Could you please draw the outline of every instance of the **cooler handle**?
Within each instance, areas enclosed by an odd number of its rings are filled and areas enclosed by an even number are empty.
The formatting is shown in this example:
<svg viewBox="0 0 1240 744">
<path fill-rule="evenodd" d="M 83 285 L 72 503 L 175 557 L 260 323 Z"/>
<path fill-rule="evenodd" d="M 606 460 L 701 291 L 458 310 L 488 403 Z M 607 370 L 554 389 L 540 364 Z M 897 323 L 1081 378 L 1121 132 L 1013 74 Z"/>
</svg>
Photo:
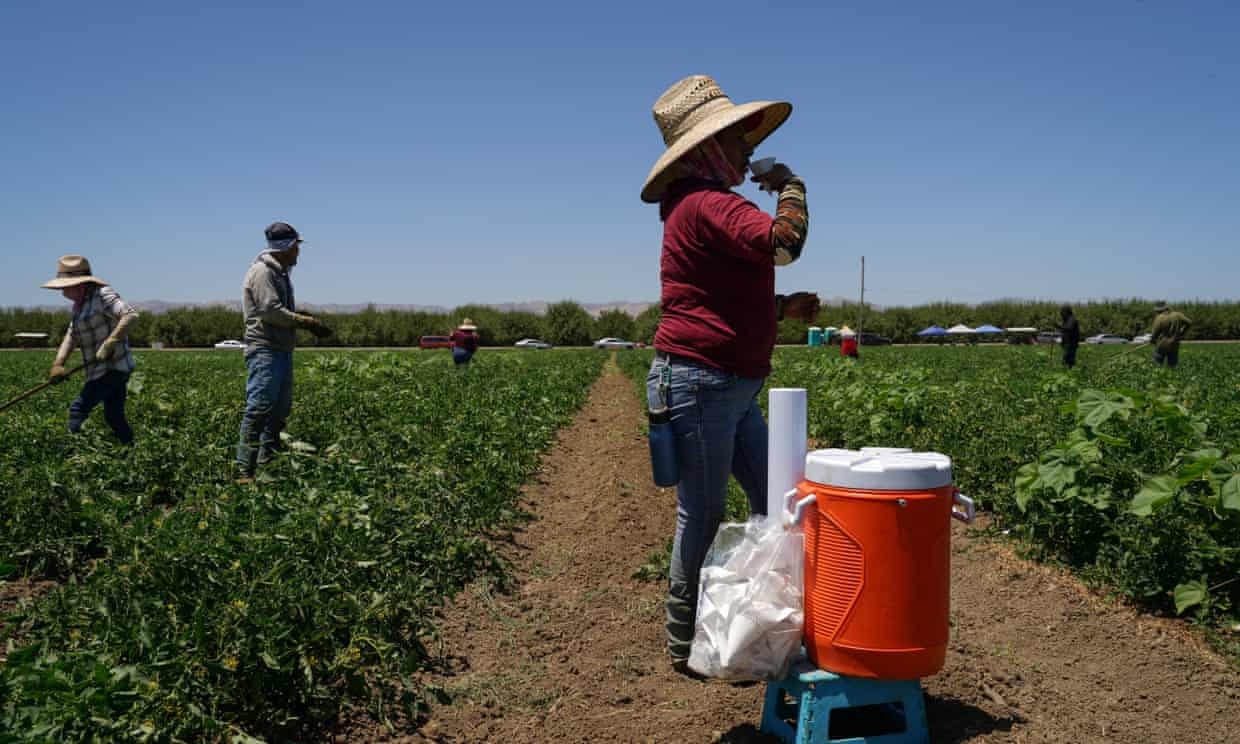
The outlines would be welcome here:
<svg viewBox="0 0 1240 744">
<path fill-rule="evenodd" d="M 951 514 L 952 517 L 966 523 L 973 523 L 976 512 L 975 502 L 957 490 L 953 495 L 953 508 Z M 959 511 L 954 507 L 959 506 L 964 507 L 964 511 Z"/>
<path fill-rule="evenodd" d="M 785 520 L 788 525 L 799 525 L 807 508 L 816 502 L 816 495 L 812 494 L 803 498 L 798 501 L 793 501 L 799 492 L 795 488 L 784 494 L 785 512 Z"/>
</svg>

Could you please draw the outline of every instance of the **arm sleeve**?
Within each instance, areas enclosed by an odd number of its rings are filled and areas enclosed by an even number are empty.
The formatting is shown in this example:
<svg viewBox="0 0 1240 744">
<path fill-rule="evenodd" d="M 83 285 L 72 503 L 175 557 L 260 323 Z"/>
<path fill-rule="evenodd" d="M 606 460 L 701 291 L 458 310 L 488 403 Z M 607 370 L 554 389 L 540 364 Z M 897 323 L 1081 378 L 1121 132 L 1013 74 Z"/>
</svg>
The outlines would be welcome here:
<svg viewBox="0 0 1240 744">
<path fill-rule="evenodd" d="M 755 263 L 773 259 L 776 265 L 788 265 L 800 257 L 808 232 L 808 214 L 804 183 L 797 177 L 789 180 L 780 191 L 776 214 L 773 219 L 751 202 L 732 192 L 709 192 L 703 196 L 699 209 L 700 224 L 709 243 L 730 255 Z"/>
<path fill-rule="evenodd" d="M 301 316 L 282 307 L 259 313 L 259 317 L 266 323 L 279 327 L 294 328 L 298 326 L 302 320 Z"/>
<path fill-rule="evenodd" d="M 297 314 L 289 310 L 281 301 L 274 272 L 268 271 L 257 272 L 254 283 L 247 288 L 254 305 L 255 313 L 263 322 L 277 327 L 294 328 L 298 326 L 301 319 Z"/>
<path fill-rule="evenodd" d="M 70 323 L 59 347 L 54 362 L 54 364 L 63 366 L 76 346 L 76 342 L 72 330 L 72 323 Z"/>
<path fill-rule="evenodd" d="M 704 193 L 698 206 L 698 224 L 705 242 L 714 248 L 734 257 L 755 263 L 772 261 L 771 229 L 772 218 L 751 202 L 734 193 L 728 192 L 710 191 Z"/>
<path fill-rule="evenodd" d="M 105 314 L 115 320 L 118 320 L 127 315 L 133 314 L 135 317 L 138 313 L 121 298 L 117 292 L 110 286 L 103 286 L 100 291 L 100 298 Z"/>
<path fill-rule="evenodd" d="M 780 191 L 776 215 L 770 227 L 770 240 L 774 252 L 776 265 L 788 265 L 799 258 L 807 238 L 809 222 L 804 182 L 793 176 Z"/>
<path fill-rule="evenodd" d="M 101 291 L 101 299 L 105 314 L 117 322 L 109 338 L 118 339 L 124 336 L 129 325 L 139 317 L 139 313 L 122 299 L 117 292 L 110 287 L 104 286 Z"/>
<path fill-rule="evenodd" d="M 1165 334 L 1165 327 L 1164 316 L 1161 315 L 1156 318 L 1152 326 L 1151 333 L 1151 341 L 1157 341 Z"/>
</svg>

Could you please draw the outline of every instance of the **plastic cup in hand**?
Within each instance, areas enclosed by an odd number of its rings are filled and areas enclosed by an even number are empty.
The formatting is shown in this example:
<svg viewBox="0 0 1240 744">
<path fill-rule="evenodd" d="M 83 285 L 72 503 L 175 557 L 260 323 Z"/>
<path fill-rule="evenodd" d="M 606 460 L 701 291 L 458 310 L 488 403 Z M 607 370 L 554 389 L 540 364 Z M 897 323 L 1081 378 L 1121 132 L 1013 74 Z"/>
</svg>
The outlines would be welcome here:
<svg viewBox="0 0 1240 744">
<path fill-rule="evenodd" d="M 770 171 L 774 166 L 777 159 L 773 157 L 768 157 L 749 163 L 749 169 L 754 176 L 761 177 Z"/>
<path fill-rule="evenodd" d="M 776 162 L 776 158 L 772 157 L 768 157 L 750 163 L 749 168 L 752 174 L 756 177 L 760 179 L 772 170 Z M 760 190 L 773 193 L 774 189 L 765 184 L 760 184 Z"/>
</svg>

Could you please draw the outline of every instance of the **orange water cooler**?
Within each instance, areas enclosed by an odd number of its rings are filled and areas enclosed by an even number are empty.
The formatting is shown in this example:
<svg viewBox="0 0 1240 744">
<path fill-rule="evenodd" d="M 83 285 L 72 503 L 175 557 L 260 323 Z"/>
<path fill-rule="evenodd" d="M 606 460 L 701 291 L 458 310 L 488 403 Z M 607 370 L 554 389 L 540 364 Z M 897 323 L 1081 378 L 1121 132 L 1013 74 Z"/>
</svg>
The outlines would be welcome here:
<svg viewBox="0 0 1240 744">
<path fill-rule="evenodd" d="M 806 455 L 804 480 L 799 483 L 795 495 L 805 534 L 805 613 L 804 644 L 811 660 L 821 669 L 848 676 L 907 681 L 937 673 L 943 666 L 949 634 L 950 578 L 950 524 L 953 517 L 966 521 L 973 519 L 973 504 L 952 486 L 951 459 L 941 454 L 889 448 L 865 448 L 859 451 L 835 449 L 813 451 Z"/>
</svg>

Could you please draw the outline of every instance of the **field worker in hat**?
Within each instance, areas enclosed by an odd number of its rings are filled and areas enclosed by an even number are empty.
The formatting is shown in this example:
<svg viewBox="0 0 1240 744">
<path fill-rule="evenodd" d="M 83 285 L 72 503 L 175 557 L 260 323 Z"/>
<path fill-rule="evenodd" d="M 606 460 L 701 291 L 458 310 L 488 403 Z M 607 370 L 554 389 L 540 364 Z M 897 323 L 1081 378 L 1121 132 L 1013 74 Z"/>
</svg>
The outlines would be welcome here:
<svg viewBox="0 0 1240 744">
<path fill-rule="evenodd" d="M 786 165 L 776 164 L 751 180 L 779 195 L 774 217 L 731 190 L 743 183 L 751 154 L 792 112 L 787 102 L 733 104 L 711 77 L 696 75 L 680 80 L 665 91 L 654 104 L 653 115 L 667 148 L 651 171 L 641 191 L 642 201 L 658 204 L 664 228 L 661 258 L 661 318 L 654 340 L 656 355 L 647 379 L 649 409 L 669 408 L 679 471 L 677 520 L 666 605 L 667 644 L 674 670 L 693 677 L 687 665 L 694 628 L 700 568 L 723 516 L 729 476 L 735 476 L 747 493 L 751 513 L 766 513 L 767 428 L 756 399 L 768 374 L 779 320 L 786 316 L 812 322 L 820 306 L 816 295 L 804 292 L 785 297 L 775 295 L 775 267 L 789 265 L 801 255 L 808 227 L 805 184 Z"/>
<path fill-rule="evenodd" d="M 1191 321 L 1183 314 L 1170 308 L 1166 303 L 1159 303 L 1155 308 L 1156 315 L 1151 332 L 1151 342 L 1154 346 L 1153 361 L 1160 365 L 1165 364 L 1172 369 L 1178 365 L 1178 356 L 1180 344 L 1191 325 Z"/>
<path fill-rule="evenodd" d="M 290 272 L 298 261 L 302 240 L 292 225 L 278 221 L 265 229 L 267 248 L 254 259 L 243 281 L 245 361 L 248 371 L 245 409 L 241 423 L 236 465 L 240 482 L 251 480 L 258 464 L 267 462 L 280 448 L 280 434 L 284 427 L 292 406 L 293 360 L 297 328 L 304 328 L 318 337 L 330 336 L 331 330 L 316 317 L 296 311 Z"/>
<path fill-rule="evenodd" d="M 454 363 L 459 367 L 467 366 L 479 346 L 479 338 L 477 332 L 477 327 L 469 318 L 465 318 L 457 330 L 451 334 L 450 338 Z"/>
<path fill-rule="evenodd" d="M 841 356 L 847 358 L 859 359 L 858 339 L 855 332 L 845 326 L 840 333 L 841 340 L 840 347 Z"/>
<path fill-rule="evenodd" d="M 93 275 L 89 261 L 81 255 L 66 255 L 59 259 L 56 277 L 41 286 L 58 290 L 73 303 L 70 324 L 59 348 L 49 374 L 50 380 L 58 384 L 67 378 L 65 365 L 74 348 L 80 348 L 85 365 L 85 384 L 69 408 L 68 430 L 76 435 L 95 406 L 103 403 L 105 420 L 117 438 L 124 444 L 132 444 L 134 436 L 125 414 L 127 383 L 135 365 L 127 340 L 127 330 L 138 315 L 107 282 Z"/>
</svg>

